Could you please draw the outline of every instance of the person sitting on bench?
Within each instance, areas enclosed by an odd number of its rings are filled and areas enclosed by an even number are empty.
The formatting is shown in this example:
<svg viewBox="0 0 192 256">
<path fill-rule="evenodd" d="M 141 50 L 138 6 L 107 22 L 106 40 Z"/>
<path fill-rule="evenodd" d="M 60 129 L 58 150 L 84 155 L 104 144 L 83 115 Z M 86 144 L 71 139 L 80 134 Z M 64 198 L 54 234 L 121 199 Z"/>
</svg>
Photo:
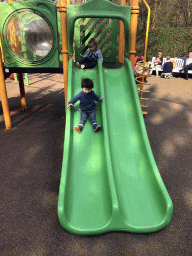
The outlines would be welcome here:
<svg viewBox="0 0 192 256">
<path fill-rule="evenodd" d="M 186 60 L 186 64 L 184 68 L 184 69 L 180 70 L 180 72 L 183 70 L 185 71 L 185 79 L 188 80 L 188 70 L 191 70 L 192 68 L 192 52 L 190 52 L 189 55 L 188 59 Z"/>
<path fill-rule="evenodd" d="M 162 66 L 163 60 L 162 52 L 160 50 L 158 53 L 158 57 L 157 57 L 155 62 L 152 64 L 151 65 L 150 74 L 151 76 L 154 68 L 155 68 L 156 72 L 156 76 L 154 77 L 158 77 L 159 75 L 159 70 Z"/>
</svg>

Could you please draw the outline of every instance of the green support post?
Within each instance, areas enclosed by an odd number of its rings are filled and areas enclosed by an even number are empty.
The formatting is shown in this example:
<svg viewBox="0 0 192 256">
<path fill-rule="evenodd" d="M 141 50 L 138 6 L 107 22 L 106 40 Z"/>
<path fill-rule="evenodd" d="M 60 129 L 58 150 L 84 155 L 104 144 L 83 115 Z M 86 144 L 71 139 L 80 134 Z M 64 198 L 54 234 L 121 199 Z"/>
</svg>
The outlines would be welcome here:
<svg viewBox="0 0 192 256">
<path fill-rule="evenodd" d="M 28 73 L 25 73 L 25 83 L 28 87 L 29 85 Z"/>
</svg>

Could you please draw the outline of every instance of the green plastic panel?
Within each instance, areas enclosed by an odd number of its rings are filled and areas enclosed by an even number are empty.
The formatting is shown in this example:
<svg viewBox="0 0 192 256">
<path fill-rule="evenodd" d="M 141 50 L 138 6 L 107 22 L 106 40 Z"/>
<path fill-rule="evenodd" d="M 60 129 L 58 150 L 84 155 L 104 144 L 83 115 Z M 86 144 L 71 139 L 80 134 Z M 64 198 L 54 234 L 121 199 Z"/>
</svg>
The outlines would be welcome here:
<svg viewBox="0 0 192 256">
<path fill-rule="evenodd" d="M 94 91 L 100 96 L 106 97 L 102 102 L 97 102 L 96 117 L 98 123 L 102 126 L 102 130 L 95 134 L 89 120 L 88 119 L 81 134 L 77 133 L 74 129 L 74 126 L 78 125 L 80 118 L 80 112 L 78 108 L 78 102 L 74 107 L 67 110 L 66 121 L 64 151 L 59 193 L 58 206 L 58 213 L 60 224 L 69 232 L 80 235 L 90 235 L 99 234 L 111 231 L 123 231 L 139 233 L 145 233 L 154 232 L 162 229 L 168 225 L 171 219 L 173 211 L 173 204 L 163 182 L 154 159 L 148 138 L 143 118 L 138 95 L 133 74 L 131 62 L 126 59 L 124 65 L 119 69 L 104 69 L 99 59 L 98 64 L 93 70 L 85 70 L 77 69 L 72 61 L 69 62 L 69 72 L 68 101 L 81 90 L 81 77 L 91 78 L 94 82 Z"/>
<path fill-rule="evenodd" d="M 76 20 L 75 25 L 74 35 L 75 43 L 75 60 L 79 62 L 80 61 L 81 61 L 83 56 L 88 49 L 88 43 L 91 38 L 95 38 L 102 53 L 104 62 L 116 62 L 117 60 L 117 48 L 118 22 L 116 19 L 100 19 L 98 18 L 94 19 L 88 18 L 81 22 L 81 19 Z"/>
<path fill-rule="evenodd" d="M 25 1 L 21 0 L 10 3 L 0 3 L 0 30 L 6 67 L 23 67 L 28 68 L 32 67 L 43 68 L 49 67 L 58 68 L 59 66 L 59 50 L 58 41 L 57 18 L 56 4 L 54 2 L 45 0 L 27 0 Z"/>
<path fill-rule="evenodd" d="M 72 56 L 73 54 L 73 44 L 74 28 L 76 20 L 80 18 L 100 18 L 119 19 L 123 21 L 124 22 L 125 34 L 125 56 L 129 56 L 130 42 L 130 27 L 131 7 L 129 6 L 123 6 L 117 5 L 107 0 L 91 0 L 82 4 L 72 5 L 68 5 L 67 8 L 67 19 L 68 41 L 68 45 L 69 55 Z"/>
<path fill-rule="evenodd" d="M 58 28 L 58 32 L 59 46 L 59 59 L 61 63 L 63 60 L 63 56 L 61 52 L 62 48 L 62 42 L 61 27 L 61 16 L 59 11 L 57 14 L 57 20 Z"/>
</svg>

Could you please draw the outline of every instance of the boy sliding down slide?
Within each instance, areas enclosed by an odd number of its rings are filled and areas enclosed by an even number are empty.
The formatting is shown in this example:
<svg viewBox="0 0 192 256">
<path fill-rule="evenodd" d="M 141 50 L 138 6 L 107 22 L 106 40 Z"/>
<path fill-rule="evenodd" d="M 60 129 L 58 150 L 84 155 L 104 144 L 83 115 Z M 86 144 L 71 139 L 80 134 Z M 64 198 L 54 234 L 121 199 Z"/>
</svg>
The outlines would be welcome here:
<svg viewBox="0 0 192 256">
<path fill-rule="evenodd" d="M 101 128 L 101 126 L 97 124 L 97 122 L 95 116 L 95 107 L 96 109 L 95 99 L 96 101 L 100 101 L 105 98 L 104 97 L 100 97 L 97 95 L 95 93 L 92 89 L 94 87 L 93 82 L 91 79 L 85 78 L 86 79 L 82 79 L 81 85 L 82 89 L 78 94 L 69 101 L 67 109 L 72 106 L 79 100 L 80 100 L 80 106 L 79 106 L 81 110 L 81 117 L 79 125 L 74 128 L 78 133 L 81 133 L 83 129 L 83 127 L 86 122 L 88 115 L 93 126 L 94 131 L 96 132 L 100 130 Z"/>
</svg>

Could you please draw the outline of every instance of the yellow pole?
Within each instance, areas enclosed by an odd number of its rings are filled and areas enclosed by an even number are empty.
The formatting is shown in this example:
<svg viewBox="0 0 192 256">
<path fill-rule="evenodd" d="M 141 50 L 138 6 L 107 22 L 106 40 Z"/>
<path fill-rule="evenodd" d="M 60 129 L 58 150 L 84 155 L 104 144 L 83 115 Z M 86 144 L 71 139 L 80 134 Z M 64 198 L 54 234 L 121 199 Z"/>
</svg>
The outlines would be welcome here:
<svg viewBox="0 0 192 256">
<path fill-rule="evenodd" d="M 149 31 L 150 19 L 150 8 L 146 1 L 144 0 L 143 1 L 146 6 L 148 10 L 147 22 L 146 35 L 145 42 L 144 57 L 144 64 L 146 61 L 147 50 L 148 40 Z"/>
<path fill-rule="evenodd" d="M 12 128 L 12 124 L 9 110 L 9 106 L 6 87 L 4 76 L 3 69 L 3 65 L 2 58 L 1 47 L 0 49 L 0 93 L 2 105 L 3 112 L 4 118 L 6 129 L 10 129 Z"/>
<path fill-rule="evenodd" d="M 119 45 L 118 58 L 118 62 L 123 63 L 124 63 L 124 57 L 125 43 L 124 28 L 123 20 L 122 22 L 120 19 L 120 24 L 119 39 Z M 126 0 L 121 0 L 121 5 L 126 5 Z"/>
<path fill-rule="evenodd" d="M 63 54 L 63 66 L 64 84 L 65 104 L 65 111 L 67 107 L 67 95 L 68 77 L 68 64 L 69 60 L 68 53 L 68 47 L 67 30 L 67 8 L 66 10 L 67 4 L 70 4 L 70 1 L 68 0 L 60 0 L 60 4 L 56 6 L 60 9 L 59 10 L 61 19 L 61 27 L 62 45 L 62 49 L 61 53 Z"/>
<path fill-rule="evenodd" d="M 131 12 L 131 28 L 130 45 L 130 56 L 129 58 L 132 64 L 132 65 L 134 69 L 134 60 L 136 52 L 136 41 L 137 27 L 137 23 L 139 11 L 139 0 L 130 0 Z"/>
<path fill-rule="evenodd" d="M 0 39 L 0 45 L 2 57 L 2 62 L 4 62 L 4 58 L 3 51 L 1 37 Z"/>
<path fill-rule="evenodd" d="M 3 113 L 5 124 L 6 129 L 11 129 L 12 127 L 11 117 L 10 115 L 8 99 L 6 87 L 4 75 L 3 70 L 3 64 L 4 58 L 2 45 L 1 38 L 0 39 L 0 93 L 2 104 Z"/>
<path fill-rule="evenodd" d="M 148 98 L 143 98 L 143 91 L 144 93 L 143 85 L 145 84 L 144 81 L 144 74 L 146 67 L 145 68 L 146 58 L 147 51 L 148 39 L 149 30 L 150 20 L 150 8 L 146 1 L 144 0 L 143 1 L 148 10 L 147 22 L 146 35 L 145 42 L 144 57 L 143 71 L 142 82 L 140 88 L 140 103 L 142 107 L 142 101 L 144 100 L 148 100 Z M 146 114 L 148 112 L 144 112 L 144 111 L 142 112 Z"/>
</svg>

